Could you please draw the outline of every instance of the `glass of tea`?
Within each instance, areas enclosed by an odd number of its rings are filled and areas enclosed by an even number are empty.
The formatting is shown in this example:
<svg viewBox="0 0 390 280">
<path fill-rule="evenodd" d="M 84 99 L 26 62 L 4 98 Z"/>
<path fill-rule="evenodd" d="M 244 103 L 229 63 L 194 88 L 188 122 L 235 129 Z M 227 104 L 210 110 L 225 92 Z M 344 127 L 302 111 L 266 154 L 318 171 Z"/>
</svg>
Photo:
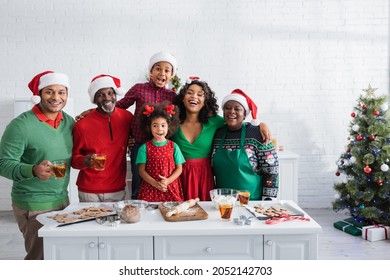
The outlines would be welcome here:
<svg viewBox="0 0 390 280">
<path fill-rule="evenodd" d="M 223 221 L 230 221 L 232 216 L 233 208 L 234 208 L 235 200 L 230 199 L 221 199 L 218 203 L 219 210 L 221 219 Z"/>
<path fill-rule="evenodd" d="M 99 171 L 103 171 L 105 168 L 106 158 L 106 154 L 94 154 L 92 158 L 93 165 L 95 169 L 95 170 Z"/>
<path fill-rule="evenodd" d="M 240 206 L 247 205 L 248 205 L 250 196 L 250 192 L 246 190 L 240 190 L 238 193 L 238 200 L 240 204 Z"/>
<path fill-rule="evenodd" d="M 54 160 L 56 161 L 52 161 L 51 170 L 52 173 L 55 177 L 55 179 L 60 179 L 64 177 L 66 173 L 66 161 L 62 160 Z"/>
</svg>

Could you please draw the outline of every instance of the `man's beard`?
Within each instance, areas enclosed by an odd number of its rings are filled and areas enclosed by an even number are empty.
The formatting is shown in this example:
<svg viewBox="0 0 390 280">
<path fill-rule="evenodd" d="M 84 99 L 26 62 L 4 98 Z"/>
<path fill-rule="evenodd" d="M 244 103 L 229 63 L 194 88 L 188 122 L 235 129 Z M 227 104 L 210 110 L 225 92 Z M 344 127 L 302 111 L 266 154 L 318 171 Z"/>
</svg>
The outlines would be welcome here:
<svg viewBox="0 0 390 280">
<path fill-rule="evenodd" d="M 116 102 L 117 101 L 113 100 L 111 101 L 105 102 L 100 105 L 101 110 L 105 112 L 106 113 L 112 113 L 114 111 Z"/>
</svg>

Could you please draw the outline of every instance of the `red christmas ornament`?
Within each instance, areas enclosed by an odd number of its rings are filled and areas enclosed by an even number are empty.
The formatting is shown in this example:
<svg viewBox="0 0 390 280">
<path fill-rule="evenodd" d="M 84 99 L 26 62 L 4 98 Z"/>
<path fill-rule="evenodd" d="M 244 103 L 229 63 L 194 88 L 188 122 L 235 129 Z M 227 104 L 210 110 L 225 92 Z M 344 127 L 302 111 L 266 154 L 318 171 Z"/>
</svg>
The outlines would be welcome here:
<svg viewBox="0 0 390 280">
<path fill-rule="evenodd" d="M 374 110 L 373 113 L 373 114 L 377 116 L 378 114 L 379 116 L 379 111 L 378 110 Z"/>
<path fill-rule="evenodd" d="M 365 110 L 367 108 L 366 105 L 362 105 L 362 109 Z"/>
<path fill-rule="evenodd" d="M 373 139 L 374 141 L 376 137 L 375 136 L 375 135 L 371 135 L 370 134 L 369 139 L 373 141 Z"/>
<path fill-rule="evenodd" d="M 364 172 L 368 174 L 370 174 L 372 170 L 368 165 L 364 168 Z"/>
<path fill-rule="evenodd" d="M 356 138 L 357 141 L 360 141 L 364 138 L 360 135 L 357 135 Z"/>
<path fill-rule="evenodd" d="M 347 148 L 346 152 L 349 153 L 350 153 L 351 149 L 349 148 Z"/>
<path fill-rule="evenodd" d="M 338 170 L 335 174 L 336 176 L 340 176 L 340 172 Z"/>
<path fill-rule="evenodd" d="M 351 114 L 351 117 L 355 117 L 356 115 L 353 111 Z"/>
<path fill-rule="evenodd" d="M 377 182 L 377 184 L 381 186 L 382 184 L 383 186 L 383 183 L 381 179 L 379 179 L 375 182 Z"/>
</svg>

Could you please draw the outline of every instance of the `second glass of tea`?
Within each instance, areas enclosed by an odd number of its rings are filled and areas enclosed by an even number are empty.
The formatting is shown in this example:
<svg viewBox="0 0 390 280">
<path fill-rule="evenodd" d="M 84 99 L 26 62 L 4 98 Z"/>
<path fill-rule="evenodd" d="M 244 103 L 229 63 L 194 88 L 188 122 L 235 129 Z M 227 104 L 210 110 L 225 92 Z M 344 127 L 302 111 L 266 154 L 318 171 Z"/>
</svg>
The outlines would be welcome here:
<svg viewBox="0 0 390 280">
<path fill-rule="evenodd" d="M 247 205 L 248 205 L 250 197 L 250 192 L 247 190 L 240 190 L 238 193 L 238 198 L 240 205 L 240 206 Z"/>
</svg>

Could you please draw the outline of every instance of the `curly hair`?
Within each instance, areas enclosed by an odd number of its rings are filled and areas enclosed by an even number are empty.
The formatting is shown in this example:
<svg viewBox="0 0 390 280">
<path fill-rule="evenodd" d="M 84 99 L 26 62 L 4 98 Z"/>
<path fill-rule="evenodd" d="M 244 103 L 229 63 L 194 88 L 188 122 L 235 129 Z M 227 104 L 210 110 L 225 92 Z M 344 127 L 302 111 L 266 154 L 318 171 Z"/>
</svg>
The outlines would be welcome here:
<svg viewBox="0 0 390 280">
<path fill-rule="evenodd" d="M 161 117 L 167 120 L 168 126 L 168 132 L 166 138 L 172 137 L 178 128 L 180 124 L 179 117 L 179 108 L 175 105 L 173 109 L 174 114 L 171 114 L 167 111 L 169 106 L 172 105 L 169 101 L 165 101 L 158 104 L 152 104 L 150 103 L 144 104 L 139 113 L 139 121 L 138 126 L 145 136 L 148 141 L 154 138 L 151 132 L 151 124 L 154 119 Z M 147 106 L 154 108 L 152 112 L 148 115 L 143 114 L 147 111 Z"/>
<path fill-rule="evenodd" d="M 189 87 L 194 84 L 199 86 L 203 89 L 205 97 L 204 106 L 199 113 L 198 118 L 201 123 L 207 123 L 210 116 L 216 116 L 218 113 L 219 106 L 216 99 L 214 91 L 212 91 L 207 82 L 198 80 L 193 80 L 192 82 L 184 85 L 180 90 L 179 94 L 174 99 L 173 103 L 179 107 L 180 113 L 180 123 L 183 123 L 186 118 L 186 109 L 183 102 L 184 98 Z"/>
</svg>

